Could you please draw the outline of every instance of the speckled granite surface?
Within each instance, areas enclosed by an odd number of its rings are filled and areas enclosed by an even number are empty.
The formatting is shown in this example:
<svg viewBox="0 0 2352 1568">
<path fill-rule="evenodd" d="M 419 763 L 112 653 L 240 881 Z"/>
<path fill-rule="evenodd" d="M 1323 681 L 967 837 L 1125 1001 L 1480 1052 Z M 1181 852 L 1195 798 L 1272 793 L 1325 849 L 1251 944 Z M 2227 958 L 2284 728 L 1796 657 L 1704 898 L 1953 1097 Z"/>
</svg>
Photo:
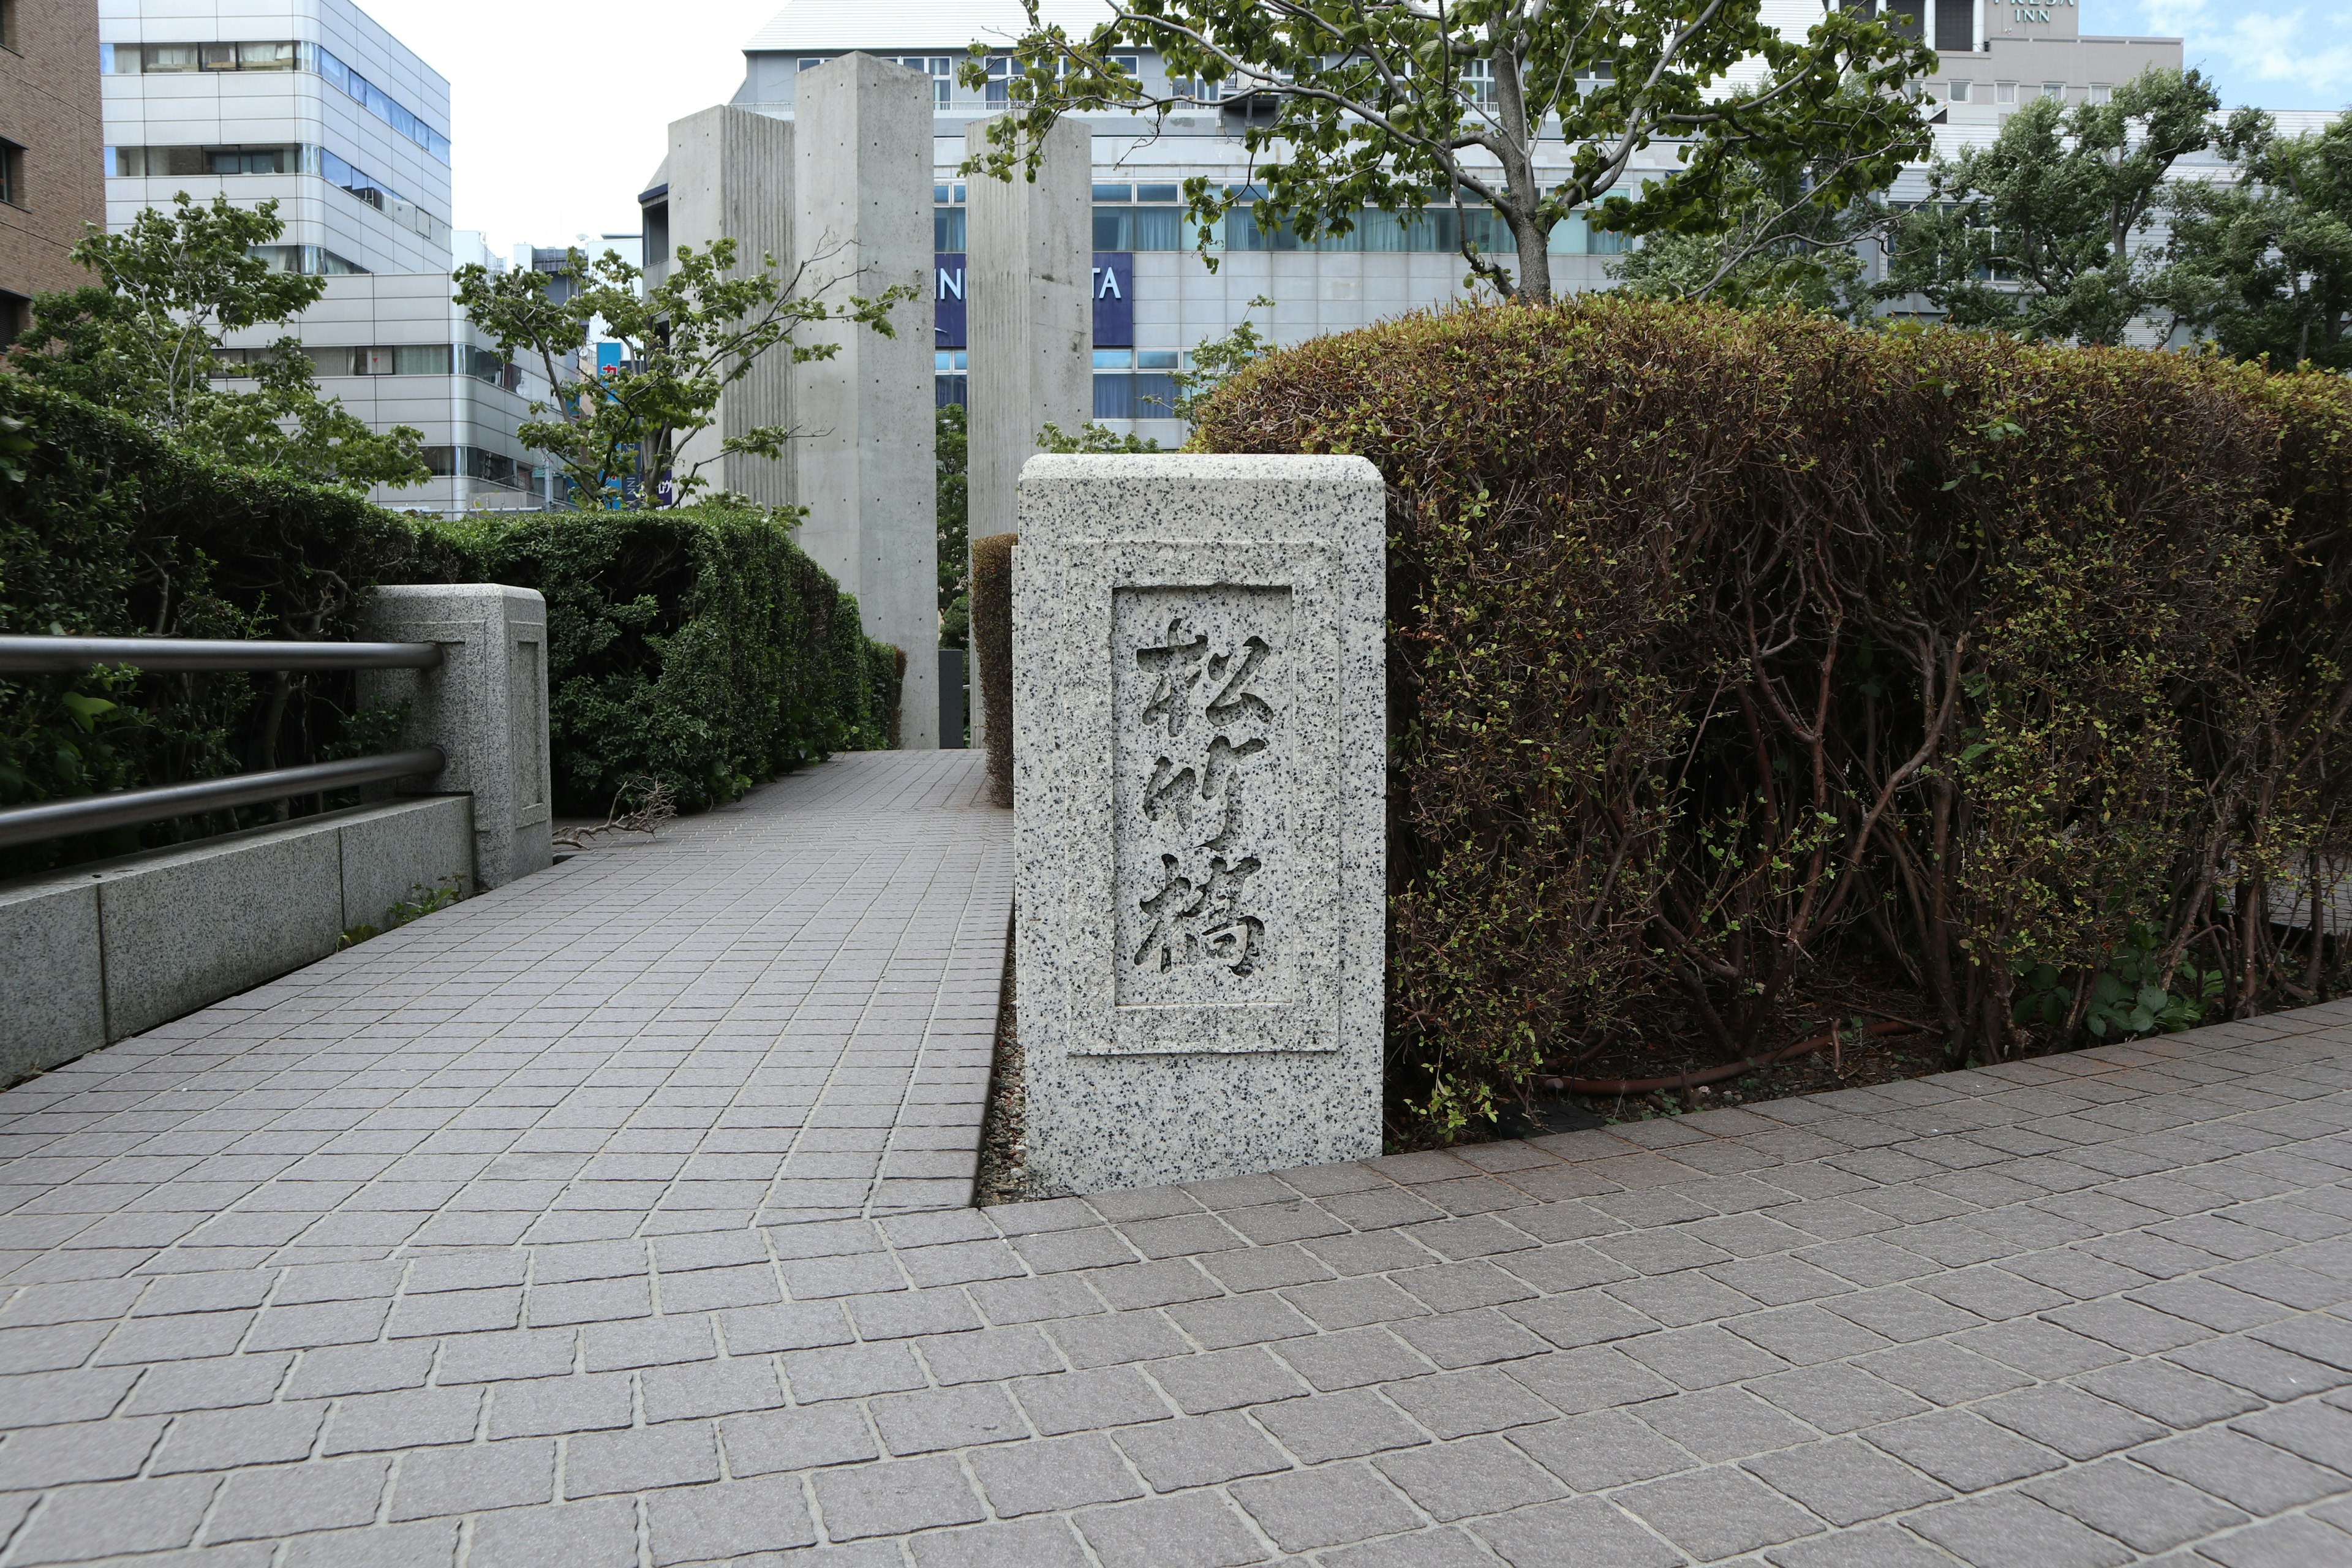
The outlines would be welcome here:
<svg viewBox="0 0 2352 1568">
<path fill-rule="evenodd" d="M 1152 456 L 1034 458 L 1023 470 L 1014 583 L 1013 721 L 1020 1007 L 1027 1067 L 1029 1168 L 1034 1191 L 1063 1194 L 1223 1177 L 1365 1155 L 1379 1149 L 1385 826 L 1383 483 L 1362 458 Z"/>
</svg>

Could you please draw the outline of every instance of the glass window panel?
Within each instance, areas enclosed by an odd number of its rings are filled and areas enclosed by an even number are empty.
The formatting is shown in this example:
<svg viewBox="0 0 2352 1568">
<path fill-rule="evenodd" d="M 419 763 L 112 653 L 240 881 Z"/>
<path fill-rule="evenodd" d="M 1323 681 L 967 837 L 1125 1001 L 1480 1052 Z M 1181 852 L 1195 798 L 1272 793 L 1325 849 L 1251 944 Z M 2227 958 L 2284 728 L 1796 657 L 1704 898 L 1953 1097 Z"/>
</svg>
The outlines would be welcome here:
<svg viewBox="0 0 2352 1568">
<path fill-rule="evenodd" d="M 1181 351 L 1171 350 L 1141 350 L 1137 352 L 1137 363 L 1139 369 L 1146 370 L 1161 370 L 1173 371 L 1179 367 Z"/>
<path fill-rule="evenodd" d="M 1182 200 L 1179 184 L 1140 184 L 1136 187 L 1137 201 L 1146 203 L 1175 203 Z"/>
<path fill-rule="evenodd" d="M 317 59 L 320 74 L 334 87 L 348 93 L 350 89 L 349 68 L 331 52 L 321 47 L 317 50 Z"/>
<path fill-rule="evenodd" d="M 1351 227 L 1349 232 L 1342 234 L 1326 230 L 1318 235 L 1314 245 L 1315 251 L 1324 253 L 1353 253 L 1362 248 L 1359 232 Z"/>
<path fill-rule="evenodd" d="M 1131 369 L 1133 360 L 1132 351 L 1126 349 L 1095 349 L 1092 353 L 1092 363 L 1095 370 Z"/>
<path fill-rule="evenodd" d="M 1133 209 L 1133 244 L 1129 248 L 1139 251 L 1158 250 L 1162 251 L 1190 248 L 1181 207 L 1139 207 Z"/>
<path fill-rule="evenodd" d="M 150 149 L 147 172 L 151 175 L 160 173 L 172 176 L 197 175 L 205 173 L 205 148 L 192 146 L 177 146 L 165 149 Z M 158 171 L 154 154 L 159 152 L 163 153 L 166 167 Z"/>
<path fill-rule="evenodd" d="M 395 374 L 448 374 L 450 359 L 448 344 L 429 344 L 425 345 L 400 345 L 395 350 Z"/>
<path fill-rule="evenodd" d="M 943 374 L 935 376 L 935 406 L 942 407 L 951 405 L 962 405 L 965 402 L 967 377 L 960 374 L 950 375 Z"/>
<path fill-rule="evenodd" d="M 1125 203 L 1133 200 L 1133 187 L 1128 184 L 1095 184 L 1093 187 L 1093 200 L 1097 203 Z"/>
<path fill-rule="evenodd" d="M 951 186 L 945 184 L 936 184 L 934 188 L 934 204 L 946 205 L 951 200 Z"/>
<path fill-rule="evenodd" d="M 387 375 L 394 373 L 394 351 L 389 346 L 372 346 L 355 351 L 355 364 L 358 374 L 369 375 Z"/>
<path fill-rule="evenodd" d="M 198 50 L 195 45 L 148 45 L 143 47 L 145 71 L 149 73 L 164 73 L 195 71 L 198 68 Z"/>
<path fill-rule="evenodd" d="M 1176 388 L 1174 375 L 1167 374 L 1138 374 L 1133 379 L 1133 402 L 1137 411 L 1135 418 L 1168 418 L 1175 416 Z"/>
<path fill-rule="evenodd" d="M 239 68 L 247 70 L 291 70 L 296 63 L 296 46 L 292 41 L 247 43 L 237 45 Z"/>
<path fill-rule="evenodd" d="M 966 248 L 967 221 L 966 209 L 953 206 L 941 206 L 934 208 L 934 251 L 948 253 L 961 253 Z"/>
<path fill-rule="evenodd" d="M 1099 251 L 1126 251 L 1133 249 L 1134 216 L 1132 209 L 1117 207 L 1096 207 L 1093 213 L 1093 249 Z"/>
<path fill-rule="evenodd" d="M 236 44 L 200 44 L 199 48 L 201 68 L 206 70 L 236 69 L 237 66 L 237 53 Z"/>
<path fill-rule="evenodd" d="M 1398 217 L 1379 209 L 1367 209 L 1357 216 L 1357 230 L 1360 249 L 1368 252 L 1391 253 L 1407 250 L 1411 232 L 1406 223 Z"/>
<path fill-rule="evenodd" d="M 1093 417 L 1097 419 L 1130 419 L 1134 417 L 1134 376 L 1127 374 L 1097 374 L 1093 378 Z"/>
</svg>

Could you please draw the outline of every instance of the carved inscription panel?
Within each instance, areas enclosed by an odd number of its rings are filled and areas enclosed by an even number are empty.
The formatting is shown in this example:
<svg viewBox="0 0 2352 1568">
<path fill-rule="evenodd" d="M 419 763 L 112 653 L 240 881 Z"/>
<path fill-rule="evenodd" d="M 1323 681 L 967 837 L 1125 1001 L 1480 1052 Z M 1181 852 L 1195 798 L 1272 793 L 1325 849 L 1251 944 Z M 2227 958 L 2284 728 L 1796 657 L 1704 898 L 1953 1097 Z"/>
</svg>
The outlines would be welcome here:
<svg viewBox="0 0 2352 1568">
<path fill-rule="evenodd" d="M 1292 847 L 1287 816 L 1292 768 L 1292 590 L 1286 587 L 1118 587 L 1112 595 L 1115 1001 L 1123 1006 L 1269 1004 L 1288 1000 L 1286 946 L 1297 939 L 1286 920 Z"/>
</svg>

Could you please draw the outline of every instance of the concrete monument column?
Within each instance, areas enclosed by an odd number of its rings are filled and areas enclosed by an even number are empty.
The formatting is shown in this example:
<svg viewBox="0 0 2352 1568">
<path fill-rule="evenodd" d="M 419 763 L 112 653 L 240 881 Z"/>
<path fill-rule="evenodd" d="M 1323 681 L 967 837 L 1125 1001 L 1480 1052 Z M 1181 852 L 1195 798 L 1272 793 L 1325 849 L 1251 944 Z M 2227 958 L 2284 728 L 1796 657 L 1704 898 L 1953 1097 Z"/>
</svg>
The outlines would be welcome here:
<svg viewBox="0 0 2352 1568">
<path fill-rule="evenodd" d="M 968 535 L 973 540 L 1015 531 L 1015 487 L 1024 461 L 1038 451 L 1034 437 L 1046 422 L 1074 433 L 1092 416 L 1091 326 L 1091 132 L 1079 120 L 1065 118 L 1049 132 L 1035 180 L 977 178 L 967 181 Z M 974 744 L 985 745 L 986 715 L 977 678 L 972 682 Z M 967 152 L 976 155 L 987 149 L 988 121 L 966 127 Z"/>
<path fill-rule="evenodd" d="M 499 584 L 383 585 L 374 589 L 366 618 L 367 636 L 387 641 L 439 643 L 445 658 L 437 670 L 362 670 L 357 685 L 362 700 L 409 703 L 400 746 L 439 745 L 448 760 L 432 790 L 470 795 L 477 886 L 489 889 L 551 865 L 551 797 L 545 602 L 537 591 Z"/>
<path fill-rule="evenodd" d="M 793 403 L 803 435 L 793 444 L 798 502 L 810 510 L 799 542 L 857 600 L 866 635 L 900 647 L 907 655 L 899 718 L 902 747 L 930 750 L 940 746 L 933 312 L 932 85 L 928 75 L 863 54 L 850 54 L 798 75 L 794 86 L 793 260 L 835 305 L 905 284 L 917 293 L 891 311 L 894 337 L 847 322 L 804 331 L 806 342 L 838 344 L 835 356 L 793 366 Z"/>
<path fill-rule="evenodd" d="M 1381 1150 L 1385 872 L 1384 486 L 1363 458 L 1154 456 L 1033 457 L 1022 471 L 1013 574 L 1013 750 L 1018 1004 L 1026 1073 L 1028 1169 L 1041 1194 L 1195 1181 L 1370 1156 Z"/>
</svg>

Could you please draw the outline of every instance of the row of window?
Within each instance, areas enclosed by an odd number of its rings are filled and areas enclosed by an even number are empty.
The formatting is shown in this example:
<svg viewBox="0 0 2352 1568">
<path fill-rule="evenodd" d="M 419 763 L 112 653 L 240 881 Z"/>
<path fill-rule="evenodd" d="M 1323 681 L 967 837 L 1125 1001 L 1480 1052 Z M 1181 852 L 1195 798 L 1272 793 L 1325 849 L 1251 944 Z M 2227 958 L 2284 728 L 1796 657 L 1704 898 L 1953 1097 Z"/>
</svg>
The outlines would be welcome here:
<svg viewBox="0 0 2352 1568">
<path fill-rule="evenodd" d="M 908 56 L 882 57 L 891 62 L 920 72 L 931 79 L 933 101 L 937 109 L 950 108 L 957 89 L 956 75 L 966 56 Z M 987 82 L 978 101 L 994 106 L 1009 103 L 1009 85 L 1014 75 L 1010 56 L 992 55 L 986 62 Z M 1140 57 L 1133 55 L 1112 56 L 1114 65 L 1131 76 L 1139 75 Z M 803 57 L 797 60 L 798 71 L 804 72 L 827 63 L 832 57 Z"/>
<path fill-rule="evenodd" d="M 0 138 L 0 203 L 20 207 L 28 205 L 24 186 L 24 164 L 26 149 L 22 145 Z"/>
<path fill-rule="evenodd" d="M 450 140 L 321 45 L 293 41 L 101 45 L 101 71 L 111 74 L 174 74 L 201 72 L 304 70 L 317 74 L 446 165 L 450 161 Z"/>
<path fill-rule="evenodd" d="M 272 144 L 268 145 L 121 147 L 106 149 L 106 167 L 110 174 L 127 177 L 175 177 L 299 174 L 317 174 L 382 213 L 391 220 L 440 246 L 448 243 L 448 224 L 330 150 L 309 144 Z"/>
<path fill-rule="evenodd" d="M 1999 104 L 2013 104 L 2020 101 L 2020 89 L 2024 88 L 2026 99 L 2045 98 L 2063 100 L 2068 89 L 2066 83 L 2053 81 L 2035 84 L 2009 81 L 1980 82 L 1956 79 L 1949 83 L 1949 98 L 1951 102 L 1990 102 Z M 2112 84 L 2093 83 L 2087 88 L 2084 101 L 2094 104 L 2105 104 L 2112 100 Z"/>
<path fill-rule="evenodd" d="M 429 472 L 436 478 L 463 477 L 517 490 L 542 493 L 550 476 L 550 469 L 481 447 L 457 446 L 429 446 L 422 448 L 422 456 Z"/>
<path fill-rule="evenodd" d="M 1286 222 L 1267 230 L 1247 208 L 1229 213 L 1214 247 L 1234 251 L 1312 251 L 1332 253 L 1454 253 L 1466 233 L 1484 254 L 1513 254 L 1517 250 L 1505 222 L 1488 209 L 1471 209 L 1458 213 L 1448 207 L 1428 209 L 1408 221 L 1371 208 L 1361 212 L 1349 234 L 1324 233 L 1311 242 L 1301 239 Z M 1179 206 L 1097 206 L 1093 211 L 1092 249 L 1111 252 L 1176 251 L 1194 249 L 1198 232 Z M 1593 227 L 1585 213 L 1578 212 L 1554 226 L 1547 247 L 1555 254 L 1618 255 L 1631 247 L 1626 236 Z M 947 255 L 965 252 L 968 231 L 966 208 L 942 205 L 934 208 L 934 249 Z"/>
<path fill-rule="evenodd" d="M 1093 377 L 1093 419 L 1130 419 L 1173 418 L 1177 391 L 1174 374 L 1164 373 L 1097 373 Z M 960 365 L 955 373 L 935 375 L 935 404 L 940 406 L 966 404 L 969 377 Z"/>
<path fill-rule="evenodd" d="M 273 271 L 318 276 L 364 275 L 369 270 L 320 246 L 287 244 L 248 247 L 248 254 L 268 262 Z"/>
<path fill-rule="evenodd" d="M 317 375 L 333 377 L 467 374 L 513 392 L 520 388 L 522 372 L 493 352 L 468 344 L 304 347 Z M 245 374 L 248 366 L 266 362 L 274 351 L 268 348 L 216 348 L 213 374 L 233 378 Z"/>
</svg>

